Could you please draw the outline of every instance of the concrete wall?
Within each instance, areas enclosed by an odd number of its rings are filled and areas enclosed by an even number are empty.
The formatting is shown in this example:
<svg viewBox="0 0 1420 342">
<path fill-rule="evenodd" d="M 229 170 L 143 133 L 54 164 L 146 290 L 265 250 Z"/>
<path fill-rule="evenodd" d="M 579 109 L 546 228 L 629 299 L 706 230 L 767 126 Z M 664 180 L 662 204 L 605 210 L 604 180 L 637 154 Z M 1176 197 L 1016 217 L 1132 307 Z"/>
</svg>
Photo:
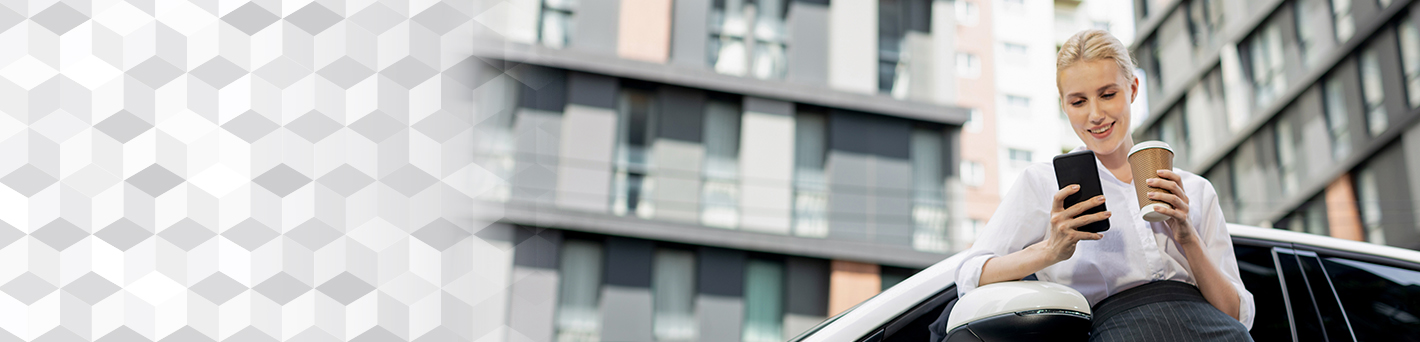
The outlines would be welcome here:
<svg viewBox="0 0 1420 342">
<path fill-rule="evenodd" d="M 698 223 L 699 219 L 702 179 L 700 174 L 706 151 L 701 143 L 705 95 L 702 91 L 679 87 L 661 86 L 658 91 L 661 107 L 660 116 L 656 120 L 658 127 L 657 138 L 651 149 L 655 161 L 652 177 L 655 186 L 653 196 L 657 219 L 690 223 Z"/>
<path fill-rule="evenodd" d="M 711 10 L 712 0 L 674 0 L 673 11 L 672 37 L 670 43 L 670 61 L 673 65 L 700 68 L 708 68 L 707 52 L 708 30 L 708 14 Z"/>
<path fill-rule="evenodd" d="M 530 202 L 549 206 L 555 203 L 558 168 L 562 114 L 523 108 L 518 110 L 513 129 L 515 137 L 514 150 L 516 172 L 512 176 L 511 200 L 515 202 Z"/>
<path fill-rule="evenodd" d="M 506 226 L 509 233 L 516 234 L 516 239 L 511 241 L 523 241 L 512 248 L 513 258 L 511 276 L 515 283 L 507 288 L 511 302 L 508 309 L 508 323 L 510 340 L 524 340 L 515 336 L 520 336 L 532 341 L 551 341 L 555 333 L 555 316 L 559 287 L 558 262 L 562 239 L 561 230 Z"/>
<path fill-rule="evenodd" d="M 786 78 L 789 82 L 812 85 L 827 85 L 829 67 L 828 63 L 830 18 L 829 6 L 801 1 L 790 2 L 786 20 L 787 31 L 790 38 L 787 52 L 788 68 Z"/>
<path fill-rule="evenodd" d="M 957 49 L 957 26 L 954 1 L 942 0 L 933 0 L 931 7 L 931 39 L 932 57 L 929 61 L 933 66 L 931 79 L 927 80 L 931 87 L 930 100 L 938 103 L 955 103 L 957 99 L 956 55 Z"/>
<path fill-rule="evenodd" d="M 743 292 L 744 284 L 744 265 L 747 257 L 743 251 L 725 249 L 710 247 L 701 247 L 698 252 L 696 313 L 701 341 L 740 341 L 744 314 Z"/>
<path fill-rule="evenodd" d="M 877 73 L 878 54 L 877 29 L 877 1 L 841 1 L 832 3 L 829 12 L 829 56 L 828 84 L 833 88 L 838 90 L 871 94 L 876 93 L 878 80 Z"/>
<path fill-rule="evenodd" d="M 1392 144 L 1371 158 L 1367 167 L 1375 172 L 1375 176 L 1378 183 L 1379 206 L 1382 213 L 1381 220 L 1387 245 L 1411 249 L 1420 249 L 1420 232 L 1417 228 L 1412 202 L 1411 183 L 1417 181 L 1408 177 L 1408 173 L 1414 171 L 1406 169 L 1406 160 L 1402 144 Z"/>
<path fill-rule="evenodd" d="M 794 103 L 751 97 L 745 97 L 740 132 L 740 183 L 741 229 L 778 234 L 788 234 L 792 215 L 792 185 L 794 161 Z"/>
<path fill-rule="evenodd" d="M 570 46 L 580 50 L 611 55 L 617 54 L 618 48 L 618 38 L 620 34 L 621 12 L 621 0 L 579 0 L 572 20 L 575 31 L 571 32 Z"/>
<path fill-rule="evenodd" d="M 622 58 L 639 60 L 658 63 L 665 63 L 668 57 L 671 31 L 672 0 L 622 0 L 621 9 L 619 18 L 618 55 Z"/>
<path fill-rule="evenodd" d="M 652 329 L 653 315 L 652 295 L 650 291 L 654 245 L 653 241 L 616 237 L 609 237 L 606 243 L 605 277 L 601 300 L 601 339 L 605 341 L 653 341 Z"/>
<path fill-rule="evenodd" d="M 913 226 L 911 216 L 912 200 L 911 166 L 908 160 L 909 139 L 911 130 L 910 122 L 903 119 L 844 111 L 831 111 L 829 117 L 829 149 L 826 169 L 829 179 L 829 238 L 879 242 L 910 246 Z"/>
<path fill-rule="evenodd" d="M 617 114 L 614 108 L 617 89 L 617 80 L 606 76 L 581 73 L 571 73 L 568 78 L 569 92 L 569 103 L 564 112 L 563 127 L 577 129 L 563 129 L 561 133 L 557 203 L 559 207 L 590 212 L 607 212 L 609 205 L 612 163 L 615 147 Z"/>
</svg>

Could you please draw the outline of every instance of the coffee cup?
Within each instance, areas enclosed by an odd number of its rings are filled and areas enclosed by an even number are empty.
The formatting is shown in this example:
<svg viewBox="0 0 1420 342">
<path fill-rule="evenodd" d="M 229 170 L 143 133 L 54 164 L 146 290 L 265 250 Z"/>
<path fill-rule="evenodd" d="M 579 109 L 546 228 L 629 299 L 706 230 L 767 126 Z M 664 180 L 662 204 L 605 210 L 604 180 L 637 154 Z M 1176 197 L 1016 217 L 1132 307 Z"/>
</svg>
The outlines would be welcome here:
<svg viewBox="0 0 1420 342">
<path fill-rule="evenodd" d="M 1172 165 L 1174 154 L 1172 148 L 1168 144 L 1161 141 L 1146 141 L 1137 144 L 1131 149 L 1128 158 L 1131 167 L 1142 218 L 1149 222 L 1160 222 L 1166 220 L 1170 217 L 1157 211 L 1160 207 L 1173 209 L 1171 205 L 1163 201 L 1150 199 L 1147 194 L 1152 192 L 1163 193 L 1170 193 L 1166 190 L 1146 185 L 1149 178 L 1160 178 L 1156 170 L 1172 170 Z"/>
</svg>

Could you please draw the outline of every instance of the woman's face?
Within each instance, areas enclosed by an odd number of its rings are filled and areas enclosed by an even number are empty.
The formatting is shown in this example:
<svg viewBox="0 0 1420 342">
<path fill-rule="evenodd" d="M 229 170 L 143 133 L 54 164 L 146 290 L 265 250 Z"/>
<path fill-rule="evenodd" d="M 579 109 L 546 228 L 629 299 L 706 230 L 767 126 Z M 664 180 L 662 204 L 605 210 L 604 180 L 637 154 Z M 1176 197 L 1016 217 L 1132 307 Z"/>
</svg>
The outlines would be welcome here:
<svg viewBox="0 0 1420 342">
<path fill-rule="evenodd" d="M 1130 107 L 1138 87 L 1138 81 L 1124 74 L 1113 60 L 1101 59 L 1076 63 L 1060 71 L 1058 84 L 1062 95 L 1062 107 L 1068 118 L 1072 129 L 1088 148 L 1098 154 L 1108 155 L 1116 152 L 1127 142 L 1132 146 L 1132 140 L 1129 136 L 1130 118 Z M 1124 146 L 1126 152 L 1130 146 Z"/>
</svg>

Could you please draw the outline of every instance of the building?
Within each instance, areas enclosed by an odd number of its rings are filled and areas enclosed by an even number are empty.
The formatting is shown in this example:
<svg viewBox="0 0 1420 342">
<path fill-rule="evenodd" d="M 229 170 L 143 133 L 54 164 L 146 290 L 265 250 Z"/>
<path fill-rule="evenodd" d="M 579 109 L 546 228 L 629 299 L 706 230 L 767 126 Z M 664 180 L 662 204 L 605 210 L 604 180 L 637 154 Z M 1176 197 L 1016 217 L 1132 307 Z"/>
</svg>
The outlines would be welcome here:
<svg viewBox="0 0 1420 342">
<path fill-rule="evenodd" d="M 1420 234 L 1415 216 L 1420 207 L 1420 135 L 1415 108 L 1420 104 L 1420 35 L 1417 30 L 1420 8 L 1411 1 L 1327 0 L 1249 1 L 1196 0 L 1192 1 L 1137 1 L 1138 35 L 1132 46 L 1147 76 L 1150 101 L 1148 118 L 1135 130 L 1136 140 L 1159 139 L 1177 147 L 1176 166 L 1206 176 L 1220 193 L 1220 204 L 1229 222 L 1262 225 L 1415 249 L 1420 247 Z"/>
<path fill-rule="evenodd" d="M 990 79 L 989 50 L 972 40 L 979 57 L 958 62 L 958 39 L 991 30 L 987 1 L 900 0 L 842 1 L 804 0 L 513 0 L 488 3 L 472 53 L 485 63 L 474 70 L 478 166 L 480 198 L 473 212 L 494 224 L 478 234 L 487 244 L 472 256 L 501 275 L 479 283 L 483 306 L 475 308 L 476 321 L 486 325 L 492 340 L 525 341 L 784 340 L 971 244 L 970 220 L 984 221 L 991 212 L 967 205 L 975 195 L 996 193 L 965 188 L 959 169 L 974 173 L 973 188 L 985 183 L 996 162 L 991 155 L 966 151 L 995 144 L 989 103 L 980 103 L 972 79 Z M 976 10 L 974 25 L 958 26 L 958 7 Z M 961 168 L 963 158 L 980 166 Z"/>
</svg>

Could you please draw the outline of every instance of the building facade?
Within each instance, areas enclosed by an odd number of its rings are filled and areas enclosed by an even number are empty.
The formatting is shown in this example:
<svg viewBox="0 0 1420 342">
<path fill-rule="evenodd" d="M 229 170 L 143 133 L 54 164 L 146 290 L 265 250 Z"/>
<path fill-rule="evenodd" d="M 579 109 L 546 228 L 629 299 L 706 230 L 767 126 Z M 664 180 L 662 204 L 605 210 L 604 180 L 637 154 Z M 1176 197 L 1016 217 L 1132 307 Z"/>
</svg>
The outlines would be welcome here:
<svg viewBox="0 0 1420 342">
<path fill-rule="evenodd" d="M 967 207 L 975 193 L 963 186 L 961 160 L 969 158 L 986 168 L 995 159 L 965 151 L 995 139 L 987 128 L 990 114 L 963 97 L 976 96 L 958 72 L 971 69 L 990 78 L 989 69 L 958 62 L 959 32 L 991 25 L 985 18 L 974 28 L 958 26 L 959 2 L 938 0 L 512 0 L 489 2 L 472 53 L 485 63 L 474 70 L 478 171 L 487 176 L 474 212 L 493 223 L 478 234 L 487 244 L 473 257 L 498 271 L 479 286 L 484 305 L 474 310 L 494 341 L 780 341 L 854 305 L 971 243 L 970 220 L 984 221 L 991 213 Z M 961 0 L 989 13 L 986 0 Z"/>
<path fill-rule="evenodd" d="M 1415 215 L 1420 207 L 1420 131 L 1415 122 L 1420 101 L 1420 6 L 1402 0 L 1154 1 L 1136 1 L 1139 34 L 1132 47 L 1147 75 L 1150 92 L 1149 116 L 1135 132 L 1136 140 L 1159 139 L 1177 147 L 1176 166 L 1206 176 L 1220 193 L 1220 204 L 1229 222 L 1262 225 L 1415 249 L 1420 247 L 1420 232 Z"/>
</svg>

